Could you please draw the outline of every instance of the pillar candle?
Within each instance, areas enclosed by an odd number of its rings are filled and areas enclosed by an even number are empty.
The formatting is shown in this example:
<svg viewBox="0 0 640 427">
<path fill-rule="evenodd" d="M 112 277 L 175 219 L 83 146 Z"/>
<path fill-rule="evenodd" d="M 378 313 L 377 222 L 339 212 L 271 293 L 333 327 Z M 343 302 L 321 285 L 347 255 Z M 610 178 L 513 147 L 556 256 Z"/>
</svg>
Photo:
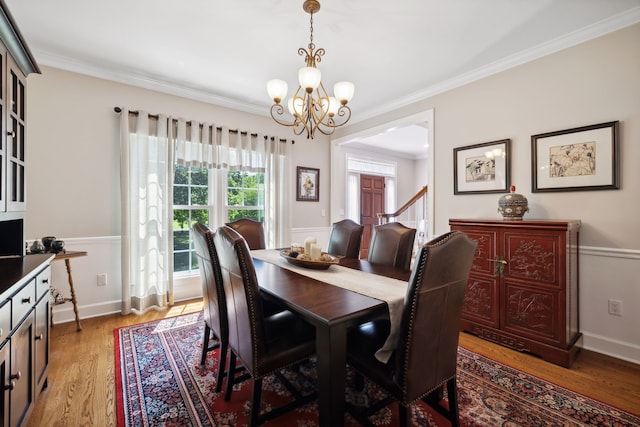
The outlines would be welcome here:
<svg viewBox="0 0 640 427">
<path fill-rule="evenodd" d="M 305 240 L 305 252 L 306 254 L 311 255 L 311 245 L 317 243 L 317 239 L 313 237 L 307 237 Z"/>
<path fill-rule="evenodd" d="M 321 256 L 321 247 L 318 245 L 314 243 L 312 244 L 311 245 L 311 253 L 310 255 L 312 260 L 319 260 Z"/>
</svg>

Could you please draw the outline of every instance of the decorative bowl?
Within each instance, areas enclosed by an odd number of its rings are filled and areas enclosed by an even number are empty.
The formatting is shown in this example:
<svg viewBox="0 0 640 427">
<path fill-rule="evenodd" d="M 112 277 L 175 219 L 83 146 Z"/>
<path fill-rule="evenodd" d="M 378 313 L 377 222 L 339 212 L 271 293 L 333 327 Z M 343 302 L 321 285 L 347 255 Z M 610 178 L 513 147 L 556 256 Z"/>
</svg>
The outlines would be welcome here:
<svg viewBox="0 0 640 427">
<path fill-rule="evenodd" d="M 284 249 L 280 251 L 280 255 L 291 264 L 294 265 L 306 268 L 320 270 L 327 269 L 333 265 L 337 265 L 339 262 L 337 258 L 327 254 L 325 251 L 321 254 L 330 257 L 331 261 L 327 261 L 304 259 L 300 259 L 289 255 L 291 251 L 290 249 Z"/>
</svg>

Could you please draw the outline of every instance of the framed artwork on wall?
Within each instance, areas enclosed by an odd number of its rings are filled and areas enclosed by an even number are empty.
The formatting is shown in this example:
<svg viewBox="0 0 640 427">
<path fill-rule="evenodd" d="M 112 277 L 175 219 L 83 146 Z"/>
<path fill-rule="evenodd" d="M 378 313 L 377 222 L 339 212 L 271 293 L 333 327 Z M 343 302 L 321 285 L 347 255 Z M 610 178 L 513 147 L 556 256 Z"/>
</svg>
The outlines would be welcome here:
<svg viewBox="0 0 640 427">
<path fill-rule="evenodd" d="M 467 146 L 454 148 L 454 194 L 508 193 L 510 182 L 510 138 L 501 140 Z"/>
<path fill-rule="evenodd" d="M 299 166 L 297 167 L 296 194 L 296 201 L 319 201 L 319 169 Z"/>
<path fill-rule="evenodd" d="M 535 135 L 531 136 L 532 150 L 532 192 L 547 192 L 593 190 L 619 189 L 619 162 L 618 121 L 614 121 Z"/>
</svg>

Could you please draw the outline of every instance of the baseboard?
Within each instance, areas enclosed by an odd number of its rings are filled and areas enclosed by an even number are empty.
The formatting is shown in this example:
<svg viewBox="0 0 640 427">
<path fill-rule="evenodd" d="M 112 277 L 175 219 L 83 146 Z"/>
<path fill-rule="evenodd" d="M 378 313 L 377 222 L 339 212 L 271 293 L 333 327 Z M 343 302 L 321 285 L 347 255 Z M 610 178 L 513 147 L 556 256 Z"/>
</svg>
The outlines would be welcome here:
<svg viewBox="0 0 640 427">
<path fill-rule="evenodd" d="M 640 346 L 632 343 L 619 341 L 606 337 L 583 332 L 583 348 L 592 351 L 640 365 Z"/>
</svg>

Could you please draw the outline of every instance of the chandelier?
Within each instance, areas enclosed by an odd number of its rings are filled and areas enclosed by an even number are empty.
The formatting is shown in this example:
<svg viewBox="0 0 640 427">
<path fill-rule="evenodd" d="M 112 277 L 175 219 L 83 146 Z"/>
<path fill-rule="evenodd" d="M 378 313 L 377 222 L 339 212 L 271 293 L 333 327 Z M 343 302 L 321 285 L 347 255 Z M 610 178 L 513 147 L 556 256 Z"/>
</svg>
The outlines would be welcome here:
<svg viewBox="0 0 640 427">
<path fill-rule="evenodd" d="M 354 93 L 354 84 L 346 81 L 339 82 L 334 85 L 334 97 L 329 96 L 321 80 L 321 72 L 316 66 L 326 51 L 322 48 L 315 50 L 313 39 L 313 16 L 320 8 L 320 3 L 315 0 L 305 0 L 303 6 L 304 11 L 310 14 L 310 40 L 307 50 L 303 48 L 298 48 L 298 54 L 305 57 L 306 67 L 300 68 L 298 74 L 299 85 L 292 98 L 287 101 L 288 111 L 292 117 L 287 117 L 284 107 L 281 102 L 285 99 L 288 87 L 286 81 L 275 79 L 267 81 L 267 90 L 269 95 L 275 103 L 271 107 L 271 117 L 281 125 L 293 127 L 294 133 L 300 135 L 306 131 L 307 139 L 313 139 L 316 130 L 326 135 L 332 134 L 336 128 L 347 123 L 351 115 L 351 110 L 347 105 Z"/>
</svg>

